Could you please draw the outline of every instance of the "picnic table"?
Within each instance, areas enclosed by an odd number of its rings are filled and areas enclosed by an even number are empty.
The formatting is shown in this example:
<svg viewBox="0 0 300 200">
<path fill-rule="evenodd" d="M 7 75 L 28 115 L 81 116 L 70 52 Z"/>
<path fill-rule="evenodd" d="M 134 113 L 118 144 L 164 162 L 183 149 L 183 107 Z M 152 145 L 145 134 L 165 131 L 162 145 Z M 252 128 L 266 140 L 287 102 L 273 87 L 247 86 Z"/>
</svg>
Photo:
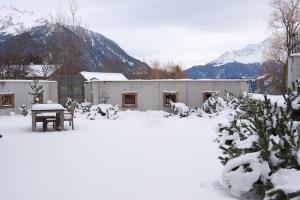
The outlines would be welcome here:
<svg viewBox="0 0 300 200">
<path fill-rule="evenodd" d="M 60 104 L 37 104 L 33 105 L 31 110 L 32 112 L 32 131 L 36 131 L 36 126 L 37 118 L 40 118 L 44 120 L 47 120 L 47 118 L 51 118 L 55 117 L 56 125 L 56 130 L 63 130 L 64 128 L 64 107 Z"/>
</svg>

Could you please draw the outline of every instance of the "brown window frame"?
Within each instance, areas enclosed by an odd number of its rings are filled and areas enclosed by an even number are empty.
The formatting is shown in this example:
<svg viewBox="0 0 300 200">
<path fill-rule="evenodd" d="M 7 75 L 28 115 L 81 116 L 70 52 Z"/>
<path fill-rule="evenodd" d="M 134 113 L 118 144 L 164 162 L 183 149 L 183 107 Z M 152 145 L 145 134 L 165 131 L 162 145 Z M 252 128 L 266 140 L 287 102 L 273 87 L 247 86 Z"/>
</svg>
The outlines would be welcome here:
<svg viewBox="0 0 300 200">
<path fill-rule="evenodd" d="M 0 93 L 0 109 L 13 108 L 15 107 L 15 94 L 11 93 L 7 93 L 6 95 L 6 93 L 2 93 L 1 95 Z M 7 105 L 3 105 L 3 101 L 2 100 L 4 99 L 1 99 L 5 96 L 9 96 L 11 104 Z"/>
<path fill-rule="evenodd" d="M 137 100 L 138 100 L 137 97 L 137 92 L 123 92 L 122 95 L 122 107 L 125 108 L 137 108 L 138 103 Z M 135 99 L 135 104 L 125 104 L 125 99 L 126 95 L 134 95 Z"/>
<path fill-rule="evenodd" d="M 164 107 L 168 107 L 168 104 L 166 96 L 169 95 L 175 95 L 175 102 L 174 103 L 178 102 L 178 92 L 177 91 L 175 92 L 163 92 L 163 105 Z"/>
</svg>

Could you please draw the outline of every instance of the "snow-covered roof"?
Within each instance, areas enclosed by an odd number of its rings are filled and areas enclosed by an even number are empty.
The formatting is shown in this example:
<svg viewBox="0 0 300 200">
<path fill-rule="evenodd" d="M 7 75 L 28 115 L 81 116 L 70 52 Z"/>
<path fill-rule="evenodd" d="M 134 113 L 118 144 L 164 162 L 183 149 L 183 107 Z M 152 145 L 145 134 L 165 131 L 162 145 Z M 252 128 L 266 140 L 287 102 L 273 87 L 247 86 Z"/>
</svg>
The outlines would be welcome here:
<svg viewBox="0 0 300 200">
<path fill-rule="evenodd" d="M 88 81 L 94 80 L 105 81 L 120 81 L 129 80 L 121 73 L 113 73 L 95 72 L 89 72 L 83 71 L 79 73 Z"/>
</svg>

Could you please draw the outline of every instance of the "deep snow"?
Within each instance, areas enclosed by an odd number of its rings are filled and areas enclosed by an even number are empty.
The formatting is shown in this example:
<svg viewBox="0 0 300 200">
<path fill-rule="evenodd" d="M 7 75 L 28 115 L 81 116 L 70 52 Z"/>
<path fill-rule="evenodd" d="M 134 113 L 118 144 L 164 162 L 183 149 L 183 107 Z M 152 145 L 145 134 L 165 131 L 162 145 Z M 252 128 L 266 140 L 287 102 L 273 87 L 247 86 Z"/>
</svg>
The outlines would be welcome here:
<svg viewBox="0 0 300 200">
<path fill-rule="evenodd" d="M 218 146 L 214 141 L 217 136 L 217 126 L 220 121 L 224 122 L 226 112 L 214 118 L 193 116 L 186 118 L 171 117 L 166 119 L 163 112 L 155 111 L 140 112 L 136 111 L 120 112 L 120 118 L 113 120 L 102 119 L 94 120 L 88 120 L 80 116 L 75 119 L 75 132 L 67 126 L 68 130 L 61 132 L 41 132 L 35 133 L 31 132 L 31 116 L 0 116 L 0 132 L 3 136 L 0 140 L 0 199 L 11 200 L 42 200 L 65 199 L 80 200 L 84 199 L 95 200 L 104 199 L 127 200 L 139 199 L 148 200 L 166 200 L 233 199 L 221 188 L 222 171 L 223 167 L 217 158 L 220 153 Z"/>
</svg>

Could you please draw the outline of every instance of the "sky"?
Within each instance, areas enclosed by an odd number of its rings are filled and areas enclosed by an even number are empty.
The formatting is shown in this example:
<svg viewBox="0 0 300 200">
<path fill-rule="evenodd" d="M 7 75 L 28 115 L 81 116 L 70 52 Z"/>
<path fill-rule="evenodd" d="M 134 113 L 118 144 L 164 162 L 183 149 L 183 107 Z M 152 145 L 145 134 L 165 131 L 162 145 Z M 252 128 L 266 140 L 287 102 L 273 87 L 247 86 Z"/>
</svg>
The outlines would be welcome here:
<svg viewBox="0 0 300 200">
<path fill-rule="evenodd" d="M 185 68 L 195 65 L 205 64 L 215 59 L 225 52 L 245 47 L 248 44 L 259 43 L 269 36 L 267 22 L 270 13 L 269 0 L 155 0 L 77 0 L 78 11 L 78 15 L 83 26 L 93 31 L 98 32 L 118 43 L 128 54 L 136 58 L 151 64 L 154 60 L 162 63 L 173 62 L 181 65 Z M 19 9 L 32 11 L 37 14 L 43 16 L 54 15 L 59 8 L 68 12 L 70 1 L 59 0 L 1 0 L 1 5 L 11 5 Z"/>
</svg>

